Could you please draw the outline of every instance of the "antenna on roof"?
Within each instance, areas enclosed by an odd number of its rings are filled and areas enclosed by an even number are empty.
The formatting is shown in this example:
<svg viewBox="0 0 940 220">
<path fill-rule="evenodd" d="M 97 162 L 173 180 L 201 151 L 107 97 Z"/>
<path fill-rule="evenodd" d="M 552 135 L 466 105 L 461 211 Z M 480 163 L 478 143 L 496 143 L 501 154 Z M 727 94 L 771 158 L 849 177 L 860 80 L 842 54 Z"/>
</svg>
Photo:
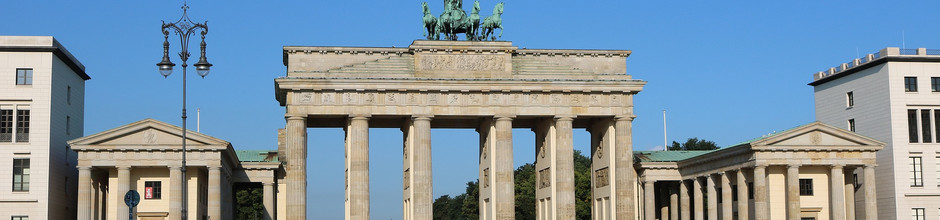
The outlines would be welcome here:
<svg viewBox="0 0 940 220">
<path fill-rule="evenodd" d="M 666 110 L 663 110 L 663 116 L 664 134 L 664 151 L 668 151 L 669 146 L 668 145 L 667 138 L 666 121 Z"/>
<path fill-rule="evenodd" d="M 902 49 L 905 49 L 906 48 L 905 43 L 905 32 L 906 31 L 902 30 Z"/>
</svg>

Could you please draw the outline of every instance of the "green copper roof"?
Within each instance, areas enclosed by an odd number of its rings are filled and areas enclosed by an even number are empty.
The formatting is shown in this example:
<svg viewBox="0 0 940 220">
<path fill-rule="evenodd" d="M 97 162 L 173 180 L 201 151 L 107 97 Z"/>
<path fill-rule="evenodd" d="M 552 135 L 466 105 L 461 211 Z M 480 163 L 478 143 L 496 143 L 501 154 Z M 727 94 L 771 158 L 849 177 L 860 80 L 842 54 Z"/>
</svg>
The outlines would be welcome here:
<svg viewBox="0 0 940 220">
<path fill-rule="evenodd" d="M 710 150 L 708 151 L 634 151 L 634 156 L 641 162 L 675 162 L 694 157 L 708 153 L 714 150 Z"/>
<path fill-rule="evenodd" d="M 277 155 L 277 151 L 261 150 L 236 150 L 236 155 L 240 162 L 279 162 L 279 159 Z"/>
</svg>

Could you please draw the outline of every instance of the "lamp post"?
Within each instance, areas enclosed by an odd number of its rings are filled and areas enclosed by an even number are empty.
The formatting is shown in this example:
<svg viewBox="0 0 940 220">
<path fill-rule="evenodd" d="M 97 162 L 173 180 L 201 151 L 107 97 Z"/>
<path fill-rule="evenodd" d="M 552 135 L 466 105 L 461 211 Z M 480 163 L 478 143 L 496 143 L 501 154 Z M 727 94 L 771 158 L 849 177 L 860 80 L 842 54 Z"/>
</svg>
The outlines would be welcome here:
<svg viewBox="0 0 940 220">
<path fill-rule="evenodd" d="M 160 74 L 166 78 L 171 74 L 175 64 L 170 61 L 169 55 L 169 46 L 168 37 L 171 29 L 179 35 L 181 48 L 179 55 L 182 62 L 182 111 L 182 162 L 181 166 L 182 178 L 182 189 L 181 193 L 182 199 L 181 219 L 186 220 L 188 217 L 187 209 L 188 205 L 188 199 L 186 175 L 186 118 L 186 79 L 187 61 L 190 55 L 188 51 L 189 42 L 189 38 L 199 31 L 201 36 L 200 51 L 200 58 L 198 62 L 192 65 L 196 67 L 197 74 L 204 78 L 209 72 L 211 65 L 207 60 L 205 54 L 206 45 L 204 36 L 208 33 L 207 22 L 199 23 L 195 23 L 189 19 L 186 12 L 189 7 L 184 3 L 182 16 L 178 21 L 170 23 L 163 21 L 162 30 L 165 40 L 163 44 L 164 51 L 162 61 L 156 64 L 158 66 Z"/>
</svg>

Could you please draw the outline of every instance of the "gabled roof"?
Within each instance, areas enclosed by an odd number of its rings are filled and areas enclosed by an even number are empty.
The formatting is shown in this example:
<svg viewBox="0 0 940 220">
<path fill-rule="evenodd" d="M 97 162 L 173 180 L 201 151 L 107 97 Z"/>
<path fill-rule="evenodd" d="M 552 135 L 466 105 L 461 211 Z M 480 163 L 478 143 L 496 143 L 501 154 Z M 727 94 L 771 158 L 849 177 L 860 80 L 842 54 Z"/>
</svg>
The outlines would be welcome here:
<svg viewBox="0 0 940 220">
<path fill-rule="evenodd" d="M 637 159 L 638 162 L 675 162 L 694 157 L 711 152 L 713 150 L 706 150 L 704 151 L 634 151 L 634 155 Z"/>
<path fill-rule="evenodd" d="M 182 128 L 149 118 L 112 129 L 72 140 L 67 143 L 76 151 L 89 150 L 94 150 L 91 146 L 97 149 L 122 150 L 149 149 L 178 149 L 182 144 Z M 229 142 L 197 132 L 187 131 L 187 150 L 224 150 L 232 148 Z"/>
<path fill-rule="evenodd" d="M 236 154 L 240 162 L 279 162 L 279 158 L 276 151 L 264 150 L 236 150 Z"/>
<path fill-rule="evenodd" d="M 879 150 L 883 148 L 885 144 L 877 140 L 858 134 L 854 132 L 842 129 L 817 121 L 794 128 L 772 135 L 751 141 L 748 143 L 753 149 L 758 150 L 828 150 L 825 148 L 838 148 L 841 150 Z"/>
</svg>

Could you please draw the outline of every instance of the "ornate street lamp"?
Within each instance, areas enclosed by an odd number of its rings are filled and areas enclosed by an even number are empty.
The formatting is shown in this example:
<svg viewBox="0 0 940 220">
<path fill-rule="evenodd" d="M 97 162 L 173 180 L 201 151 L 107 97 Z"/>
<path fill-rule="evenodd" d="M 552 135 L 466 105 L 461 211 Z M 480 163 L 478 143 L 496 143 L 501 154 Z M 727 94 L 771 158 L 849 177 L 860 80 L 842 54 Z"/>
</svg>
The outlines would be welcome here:
<svg viewBox="0 0 940 220">
<path fill-rule="evenodd" d="M 205 51 L 206 47 L 205 36 L 208 33 L 207 22 L 199 23 L 195 23 L 189 19 L 186 12 L 189 7 L 184 3 L 182 16 L 178 21 L 171 23 L 163 21 L 162 30 L 165 40 L 163 44 L 164 51 L 162 60 L 157 64 L 160 74 L 166 78 L 171 74 L 175 64 L 170 61 L 169 55 L 169 46 L 168 37 L 171 29 L 180 36 L 181 51 L 178 53 L 182 61 L 183 74 L 182 79 L 183 84 L 182 115 L 182 162 L 181 166 L 182 176 L 182 189 L 181 196 L 183 196 L 181 213 L 181 219 L 186 220 L 188 217 L 187 211 L 188 205 L 188 199 L 186 175 L 186 82 L 186 77 L 187 61 L 190 55 L 188 51 L 189 41 L 190 36 L 195 35 L 196 31 L 200 31 L 201 38 L 200 49 L 201 55 L 199 61 L 194 64 L 197 70 L 197 74 L 204 78 L 209 72 L 211 65 L 207 60 Z"/>
</svg>

